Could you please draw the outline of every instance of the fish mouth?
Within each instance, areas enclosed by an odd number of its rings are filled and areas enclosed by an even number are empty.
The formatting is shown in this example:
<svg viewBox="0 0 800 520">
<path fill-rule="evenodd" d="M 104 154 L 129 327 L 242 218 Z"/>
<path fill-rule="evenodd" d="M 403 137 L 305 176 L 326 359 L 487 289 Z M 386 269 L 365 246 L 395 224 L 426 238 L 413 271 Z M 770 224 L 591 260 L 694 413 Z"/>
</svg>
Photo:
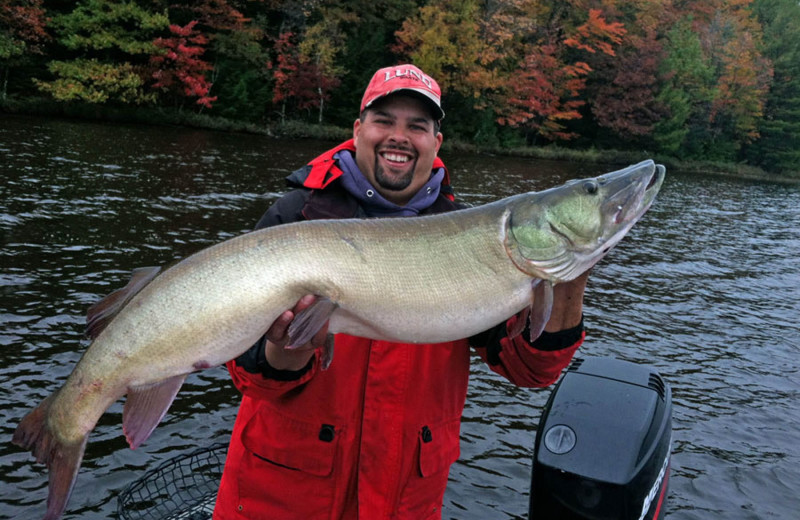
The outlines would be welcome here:
<svg viewBox="0 0 800 520">
<path fill-rule="evenodd" d="M 654 187 L 658 183 L 662 180 L 665 174 L 665 167 L 661 164 L 656 165 L 656 170 L 651 177 L 650 180 L 645 189 L 647 191 Z"/>
<path fill-rule="evenodd" d="M 610 216 L 608 222 L 613 226 L 624 226 L 633 225 L 650 207 L 663 181 L 665 174 L 665 168 L 661 165 L 656 165 L 653 161 L 649 160 L 601 177 L 601 183 L 606 185 L 611 194 L 602 206 L 602 213 Z"/>
<path fill-rule="evenodd" d="M 603 181 L 610 184 L 612 194 L 603 205 L 602 211 L 610 216 L 606 222 L 607 232 L 601 235 L 592 249 L 577 257 L 573 270 L 581 271 L 589 268 L 605 257 L 608 252 L 621 240 L 649 209 L 659 191 L 665 177 L 666 170 L 663 165 L 658 165 L 651 161 L 646 161 L 619 171 L 603 176 Z"/>
<path fill-rule="evenodd" d="M 639 201 L 640 207 L 634 220 L 634 222 L 640 218 L 651 206 L 663 183 L 666 173 L 666 167 L 660 164 L 654 164 L 655 168 L 647 183 L 646 184 Z"/>
<path fill-rule="evenodd" d="M 612 232 L 604 241 L 605 245 L 597 259 L 601 258 L 622 239 L 633 226 L 648 210 L 654 201 L 665 177 L 666 170 L 663 165 L 658 165 L 651 161 L 646 161 L 609 175 L 617 177 L 612 181 L 619 183 L 620 188 L 603 206 L 604 213 L 610 214 L 609 225 Z"/>
</svg>

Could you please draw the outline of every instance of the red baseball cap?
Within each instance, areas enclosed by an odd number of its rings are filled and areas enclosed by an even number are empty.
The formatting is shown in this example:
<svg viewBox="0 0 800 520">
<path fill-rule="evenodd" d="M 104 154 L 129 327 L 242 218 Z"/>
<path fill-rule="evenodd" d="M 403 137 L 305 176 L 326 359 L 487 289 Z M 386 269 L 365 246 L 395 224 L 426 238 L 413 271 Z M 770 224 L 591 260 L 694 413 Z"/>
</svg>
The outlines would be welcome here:
<svg viewBox="0 0 800 520">
<path fill-rule="evenodd" d="M 414 65 L 404 64 L 395 66 L 383 68 L 377 71 L 373 76 L 364 93 L 361 104 L 361 113 L 380 98 L 399 92 L 407 92 L 421 95 L 430 106 L 435 120 L 441 120 L 444 116 L 444 112 L 441 106 L 441 90 L 436 81 Z"/>
</svg>

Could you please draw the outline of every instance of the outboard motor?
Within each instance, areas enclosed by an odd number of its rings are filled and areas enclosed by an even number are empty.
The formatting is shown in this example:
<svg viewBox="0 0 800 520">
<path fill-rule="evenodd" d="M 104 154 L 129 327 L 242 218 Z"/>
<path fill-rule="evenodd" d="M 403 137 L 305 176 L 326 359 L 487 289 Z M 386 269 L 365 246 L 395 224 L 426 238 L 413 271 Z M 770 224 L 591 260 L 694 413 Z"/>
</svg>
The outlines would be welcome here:
<svg viewBox="0 0 800 520">
<path fill-rule="evenodd" d="M 654 369 L 610 358 L 588 358 L 575 360 L 554 389 L 544 409 L 536 435 L 531 486 L 529 520 L 663 520 L 670 465 L 672 401 L 670 388 Z"/>
</svg>

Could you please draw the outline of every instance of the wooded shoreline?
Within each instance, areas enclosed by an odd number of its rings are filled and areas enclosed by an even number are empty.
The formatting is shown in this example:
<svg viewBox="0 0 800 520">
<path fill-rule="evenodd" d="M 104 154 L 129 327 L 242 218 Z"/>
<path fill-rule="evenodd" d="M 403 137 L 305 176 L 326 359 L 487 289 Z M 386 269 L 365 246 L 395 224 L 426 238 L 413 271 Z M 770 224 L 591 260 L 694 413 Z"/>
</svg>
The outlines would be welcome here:
<svg viewBox="0 0 800 520">
<path fill-rule="evenodd" d="M 6 111 L 131 120 L 153 113 L 152 121 L 277 134 L 337 135 L 352 124 L 364 87 L 377 68 L 412 62 L 441 84 L 446 114 L 444 125 L 448 144 L 491 153 L 531 154 L 622 162 L 645 155 L 682 168 L 766 178 L 800 176 L 800 5 L 796 0 L 712 0 L 620 2 L 616 0 L 456 0 L 304 1 L 266 2 L 246 0 L 77 0 L 0 0 L 0 100 Z"/>
<path fill-rule="evenodd" d="M 261 135 L 276 139 L 313 139 L 338 143 L 351 137 L 352 129 L 330 125 L 311 124 L 299 121 L 261 125 L 191 112 L 167 112 L 155 109 L 140 109 L 102 107 L 76 104 L 66 105 L 48 100 L 21 102 L 0 102 L 0 113 L 24 117 L 54 117 L 117 124 L 168 125 L 224 132 Z M 508 148 L 479 145 L 447 136 L 446 125 L 442 130 L 446 136 L 442 146 L 444 152 L 463 152 L 481 155 L 500 155 L 514 157 L 528 157 L 537 159 L 571 161 L 600 164 L 612 166 L 624 166 L 648 159 L 664 164 L 671 170 L 794 185 L 800 184 L 800 173 L 774 174 L 749 165 L 718 162 L 685 161 L 646 151 L 605 150 L 599 149 L 578 150 L 551 145 L 539 147 L 532 146 Z"/>
</svg>

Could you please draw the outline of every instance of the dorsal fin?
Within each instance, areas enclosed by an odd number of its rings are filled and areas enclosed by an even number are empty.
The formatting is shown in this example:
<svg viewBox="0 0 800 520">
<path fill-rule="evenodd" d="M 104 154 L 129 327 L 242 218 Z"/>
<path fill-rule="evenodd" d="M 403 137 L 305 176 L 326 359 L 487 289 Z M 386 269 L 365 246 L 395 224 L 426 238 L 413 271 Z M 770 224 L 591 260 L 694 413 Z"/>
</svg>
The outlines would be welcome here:
<svg viewBox="0 0 800 520">
<path fill-rule="evenodd" d="M 126 286 L 109 294 L 88 309 L 87 316 L 87 322 L 86 335 L 93 340 L 98 336 L 107 325 L 125 305 L 129 300 L 139 292 L 161 271 L 161 267 L 146 267 L 133 270 L 130 280 Z"/>
</svg>

